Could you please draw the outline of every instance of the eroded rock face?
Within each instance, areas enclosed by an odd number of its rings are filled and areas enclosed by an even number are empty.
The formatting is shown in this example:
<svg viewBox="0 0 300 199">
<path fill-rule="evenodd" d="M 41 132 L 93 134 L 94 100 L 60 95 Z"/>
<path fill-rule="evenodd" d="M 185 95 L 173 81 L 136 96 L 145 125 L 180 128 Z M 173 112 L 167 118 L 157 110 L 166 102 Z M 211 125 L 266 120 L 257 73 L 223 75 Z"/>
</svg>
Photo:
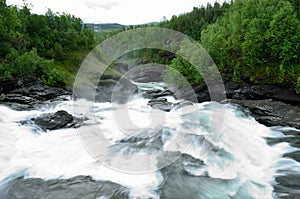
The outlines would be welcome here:
<svg viewBox="0 0 300 199">
<path fill-rule="evenodd" d="M 300 105 L 300 95 L 295 93 L 295 91 L 285 87 L 277 85 L 250 85 L 245 83 L 239 84 L 231 82 L 229 82 L 225 84 L 227 98 L 231 99 L 242 100 L 260 100 L 271 99 L 276 101 L 280 101 L 286 103 L 294 105 Z"/>
<path fill-rule="evenodd" d="M 63 128 L 71 127 L 73 124 L 73 119 L 74 119 L 72 115 L 63 110 L 61 110 L 54 113 L 45 114 L 37 118 L 34 118 L 33 121 L 34 123 L 44 130 L 53 130 Z"/>
<path fill-rule="evenodd" d="M 163 72 L 166 68 L 165 66 L 154 64 L 145 64 L 143 65 L 138 66 L 135 68 L 130 70 L 127 75 L 130 79 L 136 82 L 142 83 L 155 82 L 163 82 L 162 76 Z"/>
<path fill-rule="evenodd" d="M 49 100 L 53 100 L 57 98 L 62 98 L 62 96 L 70 96 L 71 92 L 58 88 L 49 87 L 44 85 L 41 81 L 30 77 L 25 78 L 6 80 L 0 82 L 0 103 L 4 103 L 17 110 L 30 110 L 36 108 L 36 104 L 37 105 Z"/>
<path fill-rule="evenodd" d="M 104 198 L 125 199 L 129 198 L 129 190 L 121 185 L 107 181 L 97 181 L 88 176 L 78 176 L 73 178 L 67 179 L 57 179 L 45 181 L 45 180 L 37 178 L 30 178 L 28 179 L 18 178 L 1 187 L 0 190 L 0 198 L 7 199 L 15 199 L 19 198 L 26 199 L 64 199 L 87 199 Z"/>
<path fill-rule="evenodd" d="M 103 102 L 111 102 L 118 103 L 122 104 L 128 102 L 128 101 L 133 93 L 134 94 L 138 89 L 136 85 L 131 82 L 128 78 L 124 77 L 121 78 L 117 80 L 108 79 L 104 80 L 100 80 L 97 86 L 93 87 L 93 86 L 87 84 L 83 84 L 78 87 L 73 89 L 73 95 L 77 98 L 82 98 L 86 99 L 90 101 Z"/>
<path fill-rule="evenodd" d="M 300 105 L 300 94 L 296 94 L 292 89 L 282 86 L 278 85 L 270 85 L 266 84 L 258 85 L 253 85 L 246 83 L 237 83 L 229 81 L 224 83 L 226 94 L 226 99 L 245 100 L 260 100 L 271 99 L 275 101 L 281 101 L 281 102 L 293 105 Z M 206 84 L 201 86 L 194 86 L 193 88 L 196 94 L 197 94 L 197 98 L 198 102 L 210 101 L 211 99 Z M 184 90 L 180 93 L 175 96 L 181 96 L 186 99 L 187 96 L 192 96 L 192 93 L 187 92 Z"/>
<path fill-rule="evenodd" d="M 294 127 L 300 129 L 300 107 L 298 106 L 287 104 L 281 102 L 269 100 L 230 100 L 229 102 L 236 104 L 238 104 L 248 109 L 253 115 L 257 121 L 267 126 L 287 126 Z"/>
</svg>

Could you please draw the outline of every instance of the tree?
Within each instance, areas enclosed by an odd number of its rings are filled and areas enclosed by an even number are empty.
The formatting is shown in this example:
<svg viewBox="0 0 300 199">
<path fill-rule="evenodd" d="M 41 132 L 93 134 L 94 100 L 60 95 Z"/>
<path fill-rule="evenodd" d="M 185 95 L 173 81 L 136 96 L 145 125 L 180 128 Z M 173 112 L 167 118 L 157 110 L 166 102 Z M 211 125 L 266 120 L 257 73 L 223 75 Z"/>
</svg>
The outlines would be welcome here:
<svg viewBox="0 0 300 199">
<path fill-rule="evenodd" d="M 283 0 L 236 0 L 225 14 L 214 23 L 210 25 L 202 33 L 201 40 L 204 45 L 217 63 L 221 68 L 225 68 L 227 72 L 231 72 L 233 77 L 240 74 L 242 70 L 245 76 L 251 81 L 257 82 L 260 79 L 267 82 L 291 84 L 290 82 L 296 81 L 297 75 L 296 65 L 299 65 L 299 59 L 300 23 L 293 6 L 289 1 Z M 288 79 L 286 73 L 290 75 Z"/>
</svg>

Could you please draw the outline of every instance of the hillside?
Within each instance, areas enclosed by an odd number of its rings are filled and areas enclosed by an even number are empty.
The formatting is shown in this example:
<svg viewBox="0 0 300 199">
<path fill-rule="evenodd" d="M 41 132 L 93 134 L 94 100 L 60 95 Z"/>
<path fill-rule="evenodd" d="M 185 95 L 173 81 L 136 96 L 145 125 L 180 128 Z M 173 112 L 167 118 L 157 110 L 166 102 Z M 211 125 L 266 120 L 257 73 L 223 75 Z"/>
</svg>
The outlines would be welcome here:
<svg viewBox="0 0 300 199">
<path fill-rule="evenodd" d="M 116 23 L 82 23 L 90 30 L 92 30 L 96 32 L 105 31 L 115 30 L 122 29 L 126 27 L 127 27 L 127 26 Z"/>
</svg>

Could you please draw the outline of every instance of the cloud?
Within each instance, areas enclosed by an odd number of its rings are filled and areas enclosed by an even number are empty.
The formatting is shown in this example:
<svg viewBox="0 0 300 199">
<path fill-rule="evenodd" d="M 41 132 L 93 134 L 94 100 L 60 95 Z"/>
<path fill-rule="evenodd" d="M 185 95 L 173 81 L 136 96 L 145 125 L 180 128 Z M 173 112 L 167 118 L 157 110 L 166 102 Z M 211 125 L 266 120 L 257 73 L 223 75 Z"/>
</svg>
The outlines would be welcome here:
<svg viewBox="0 0 300 199">
<path fill-rule="evenodd" d="M 114 6 L 120 5 L 119 4 L 117 0 L 84 0 L 84 2 L 88 8 L 94 9 L 101 8 L 107 10 L 109 10 Z"/>
</svg>

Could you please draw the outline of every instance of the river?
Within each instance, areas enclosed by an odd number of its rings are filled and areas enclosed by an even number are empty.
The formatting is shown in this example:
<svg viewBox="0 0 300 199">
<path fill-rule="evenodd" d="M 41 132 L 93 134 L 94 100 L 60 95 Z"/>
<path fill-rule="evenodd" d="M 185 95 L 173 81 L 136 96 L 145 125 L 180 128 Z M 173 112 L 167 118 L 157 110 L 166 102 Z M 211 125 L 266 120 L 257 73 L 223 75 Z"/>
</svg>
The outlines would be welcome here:
<svg viewBox="0 0 300 199">
<path fill-rule="evenodd" d="M 60 194 L 66 194 L 67 189 L 63 187 L 52 189 L 46 187 L 42 188 L 37 185 L 19 184 L 20 188 L 12 187 L 15 179 L 40 179 L 44 181 L 69 179 L 79 176 L 91 176 L 92 180 L 105 182 L 109 181 L 122 186 L 128 191 L 128 198 L 175 198 L 204 199 L 211 198 L 215 199 L 280 198 L 297 198 L 300 194 L 299 187 L 292 185 L 288 187 L 284 187 L 284 181 L 293 181 L 293 176 L 300 176 L 300 163 L 285 154 L 291 154 L 300 150 L 290 142 L 295 137 L 299 136 L 300 130 L 288 127 L 267 127 L 257 122 L 248 111 L 236 105 L 227 103 L 221 104 L 214 102 L 195 103 L 192 105 L 175 107 L 169 112 L 153 109 L 147 104 L 150 99 L 146 99 L 138 92 L 126 105 L 114 105 L 110 103 L 95 103 L 83 99 L 51 102 L 36 110 L 26 111 L 15 111 L 4 105 L 0 105 L 0 198 L 63 198 Z M 59 129 L 46 132 L 30 121 L 35 118 L 45 113 L 52 113 L 59 110 L 64 110 L 83 121 L 80 127 Z M 70 193 L 65 198 L 118 198 L 117 195 L 107 195 L 100 191 L 94 191 L 93 196 L 80 196 Z M 138 87 L 161 88 L 161 84 L 140 84 Z M 170 96 L 166 99 L 175 103 L 180 101 Z M 124 110 L 128 118 L 123 118 Z M 81 190 L 77 187 L 77 193 Z"/>
</svg>

